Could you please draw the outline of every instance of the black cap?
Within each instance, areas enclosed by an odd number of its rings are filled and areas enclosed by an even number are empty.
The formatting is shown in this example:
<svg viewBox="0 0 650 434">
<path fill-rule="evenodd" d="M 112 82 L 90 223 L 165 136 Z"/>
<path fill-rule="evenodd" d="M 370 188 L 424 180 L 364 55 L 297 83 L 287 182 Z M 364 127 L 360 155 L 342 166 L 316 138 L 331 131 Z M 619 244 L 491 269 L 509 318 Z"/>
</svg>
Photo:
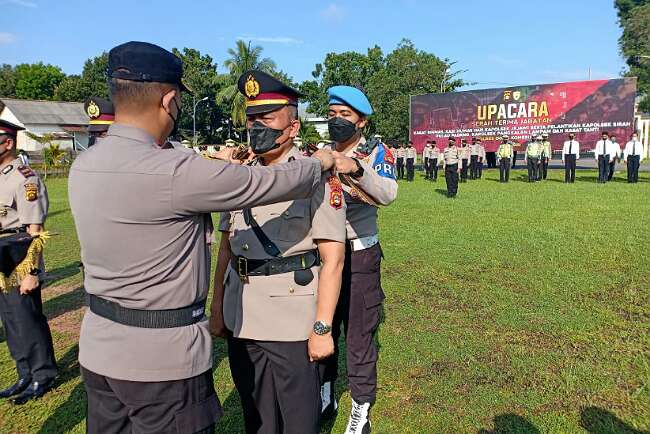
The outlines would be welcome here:
<svg viewBox="0 0 650 434">
<path fill-rule="evenodd" d="M 288 105 L 298 106 L 298 98 L 304 96 L 299 92 L 276 78 L 264 72 L 257 70 L 248 70 L 241 75 L 238 80 L 238 90 L 246 97 L 246 114 L 249 115 L 270 112 Z"/>
<path fill-rule="evenodd" d="M 25 128 L 19 126 L 4 120 L 0 119 L 0 135 L 7 135 L 12 137 L 16 137 L 17 136 L 17 132 L 21 130 L 24 130 Z"/>
<path fill-rule="evenodd" d="M 109 127 L 114 121 L 114 108 L 111 101 L 97 97 L 91 97 L 84 103 L 84 109 L 89 118 L 89 123 L 88 132 L 102 132 L 107 131 Z"/>
<path fill-rule="evenodd" d="M 181 59 L 172 53 L 156 45 L 144 42 L 131 41 L 115 47 L 109 51 L 108 68 L 108 77 L 135 81 L 177 84 L 182 91 L 190 91 L 182 81 L 183 71 L 183 65 Z"/>
</svg>

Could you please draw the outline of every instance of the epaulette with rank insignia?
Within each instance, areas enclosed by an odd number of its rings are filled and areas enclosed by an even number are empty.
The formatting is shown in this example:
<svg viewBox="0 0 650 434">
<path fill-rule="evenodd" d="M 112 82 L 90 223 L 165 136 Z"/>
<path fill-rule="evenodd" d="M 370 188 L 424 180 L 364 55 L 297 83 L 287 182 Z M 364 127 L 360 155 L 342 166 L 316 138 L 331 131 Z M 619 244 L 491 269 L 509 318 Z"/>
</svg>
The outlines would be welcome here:
<svg viewBox="0 0 650 434">
<path fill-rule="evenodd" d="M 17 168 L 17 170 L 26 178 L 36 176 L 36 173 L 28 166 L 22 165 Z"/>
</svg>

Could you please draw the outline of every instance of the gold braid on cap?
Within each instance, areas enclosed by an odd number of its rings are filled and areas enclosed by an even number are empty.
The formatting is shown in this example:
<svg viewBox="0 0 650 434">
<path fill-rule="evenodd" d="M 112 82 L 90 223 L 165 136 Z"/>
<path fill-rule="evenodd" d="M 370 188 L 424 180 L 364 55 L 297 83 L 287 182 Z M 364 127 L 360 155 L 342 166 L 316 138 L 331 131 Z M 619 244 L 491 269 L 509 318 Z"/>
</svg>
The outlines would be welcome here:
<svg viewBox="0 0 650 434">
<path fill-rule="evenodd" d="M 25 258 L 15 269 L 10 276 L 6 276 L 0 271 L 0 291 L 5 293 L 14 288 L 18 288 L 20 286 L 20 282 L 34 270 L 38 269 L 42 253 L 46 242 L 50 237 L 49 232 L 45 231 L 34 235 L 31 243 Z"/>
</svg>

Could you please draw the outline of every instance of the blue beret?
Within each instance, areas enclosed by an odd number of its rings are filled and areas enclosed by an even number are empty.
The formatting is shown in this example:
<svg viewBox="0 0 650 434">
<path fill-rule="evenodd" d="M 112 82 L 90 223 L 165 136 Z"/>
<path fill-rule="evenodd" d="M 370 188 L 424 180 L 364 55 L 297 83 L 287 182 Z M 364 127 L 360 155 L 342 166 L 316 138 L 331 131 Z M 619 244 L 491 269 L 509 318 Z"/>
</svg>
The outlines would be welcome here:
<svg viewBox="0 0 650 434">
<path fill-rule="evenodd" d="M 348 86 L 334 86 L 328 89 L 329 105 L 337 104 L 349 106 L 358 112 L 366 116 L 373 114 L 373 109 L 366 95 L 360 90 L 354 87 Z"/>
</svg>

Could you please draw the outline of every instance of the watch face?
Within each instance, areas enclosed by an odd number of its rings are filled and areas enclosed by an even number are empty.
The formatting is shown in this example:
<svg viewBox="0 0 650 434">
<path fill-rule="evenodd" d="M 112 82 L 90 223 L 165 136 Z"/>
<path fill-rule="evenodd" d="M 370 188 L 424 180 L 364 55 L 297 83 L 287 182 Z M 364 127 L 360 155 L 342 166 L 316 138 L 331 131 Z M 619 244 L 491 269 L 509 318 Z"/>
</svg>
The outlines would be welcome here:
<svg viewBox="0 0 650 434">
<path fill-rule="evenodd" d="M 331 330 L 331 326 L 329 326 L 322 321 L 317 321 L 314 325 L 313 329 L 315 333 L 319 335 L 323 335 L 327 333 Z"/>
</svg>

